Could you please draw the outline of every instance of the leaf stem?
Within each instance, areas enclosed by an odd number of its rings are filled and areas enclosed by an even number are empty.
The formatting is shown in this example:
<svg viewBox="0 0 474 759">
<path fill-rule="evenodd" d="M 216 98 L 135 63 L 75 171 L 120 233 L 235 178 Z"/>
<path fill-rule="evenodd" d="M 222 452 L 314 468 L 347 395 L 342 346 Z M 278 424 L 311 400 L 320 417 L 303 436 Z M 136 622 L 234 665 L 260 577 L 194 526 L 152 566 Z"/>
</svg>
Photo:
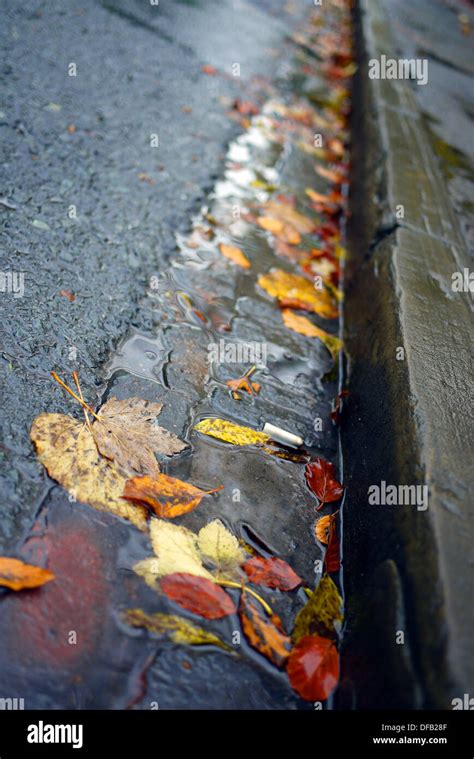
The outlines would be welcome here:
<svg viewBox="0 0 474 759">
<path fill-rule="evenodd" d="M 268 615 L 271 616 L 273 615 L 273 611 L 264 599 L 252 589 L 247 586 L 231 581 L 217 580 L 218 585 L 240 589 L 242 592 L 246 592 L 253 596 L 257 600 L 258 600 L 265 610 Z"/>
<path fill-rule="evenodd" d="M 82 401 L 84 402 L 84 399 L 77 372 L 75 370 L 72 374 L 75 383 L 78 389 L 79 394 Z M 89 418 L 88 411 L 83 406 L 83 410 L 87 426 L 90 432 L 92 433 L 91 423 Z"/>
<path fill-rule="evenodd" d="M 77 395 L 67 386 L 65 382 L 62 381 L 56 373 L 52 370 L 51 374 L 54 379 L 73 397 L 80 403 L 83 408 L 87 409 L 92 416 L 99 421 L 102 422 L 99 416 L 86 404 L 84 400 Z"/>
</svg>

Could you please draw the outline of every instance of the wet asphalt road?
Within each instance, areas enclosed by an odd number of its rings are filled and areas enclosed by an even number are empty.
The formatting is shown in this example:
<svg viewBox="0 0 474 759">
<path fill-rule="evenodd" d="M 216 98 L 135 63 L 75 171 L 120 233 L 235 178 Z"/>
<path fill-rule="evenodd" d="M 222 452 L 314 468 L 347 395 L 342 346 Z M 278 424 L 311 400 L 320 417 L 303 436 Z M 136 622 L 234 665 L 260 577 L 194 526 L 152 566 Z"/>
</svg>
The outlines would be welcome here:
<svg viewBox="0 0 474 759">
<path fill-rule="evenodd" d="M 187 231 L 192 212 L 198 209 L 222 168 L 226 145 L 239 128 L 227 114 L 234 98 L 256 99 L 257 77 L 277 73 L 287 32 L 308 8 L 305 2 L 293 3 L 288 14 L 280 0 L 249 2 L 241 0 L 161 0 L 158 7 L 142 0 L 37 1 L 24 5 L 8 1 L 2 7 L 0 133 L 2 163 L 0 271 L 24 276 L 24 297 L 1 293 L 0 382 L 2 413 L 0 553 L 12 552 L 28 531 L 46 493 L 43 477 L 32 453 L 28 432 L 32 420 L 41 410 L 63 411 L 64 394 L 48 377 L 52 368 L 65 375 L 77 368 L 89 400 L 94 403 L 103 388 L 102 365 L 130 326 L 147 328 L 136 306 L 152 275 L 165 272 L 168 258 L 175 248 L 175 233 Z M 219 70 L 219 76 L 208 76 L 200 69 L 209 64 Z M 241 63 L 240 79 L 232 76 L 232 63 Z M 159 147 L 151 147 L 151 135 L 158 135 Z"/>
</svg>

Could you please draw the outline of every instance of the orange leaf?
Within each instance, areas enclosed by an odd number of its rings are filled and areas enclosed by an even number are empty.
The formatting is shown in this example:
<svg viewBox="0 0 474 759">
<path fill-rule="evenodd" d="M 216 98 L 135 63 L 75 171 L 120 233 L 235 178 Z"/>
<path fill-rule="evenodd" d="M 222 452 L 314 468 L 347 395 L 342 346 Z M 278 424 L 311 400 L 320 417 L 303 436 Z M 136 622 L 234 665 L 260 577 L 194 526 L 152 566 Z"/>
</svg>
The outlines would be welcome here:
<svg viewBox="0 0 474 759">
<path fill-rule="evenodd" d="M 308 701 L 317 701 L 327 699 L 337 685 L 339 678 L 339 655 L 336 648 L 331 640 L 318 636 L 304 636 L 291 652 L 288 663 L 287 670 L 291 686 L 302 698 Z"/>
<path fill-rule="evenodd" d="M 330 523 L 331 521 L 332 515 L 327 515 L 320 518 L 317 522 L 315 526 L 315 530 L 316 538 L 323 544 L 327 545 L 329 538 Z"/>
<path fill-rule="evenodd" d="M 320 166 L 316 166 L 316 171 L 319 175 L 331 182 L 336 184 L 340 184 L 345 181 L 345 177 L 343 173 Z"/>
<path fill-rule="evenodd" d="M 263 216 L 258 218 L 258 224 L 264 229 L 274 234 L 280 233 L 283 229 L 284 225 L 282 221 L 271 217 Z"/>
<path fill-rule="evenodd" d="M 208 75 L 212 75 L 213 76 L 217 74 L 217 70 L 215 67 L 206 64 L 201 67 L 201 71 L 204 73 Z"/>
<path fill-rule="evenodd" d="M 174 573 L 163 578 L 160 583 L 160 587 L 166 596 L 184 608 L 207 619 L 217 619 L 235 613 L 237 609 L 231 597 L 218 585 L 207 578 L 185 573 Z"/>
<path fill-rule="evenodd" d="M 302 580 L 286 562 L 276 557 L 269 558 L 255 557 L 246 562 L 243 567 L 250 581 L 250 582 L 283 591 L 288 591 L 292 590 L 300 585 Z"/>
<path fill-rule="evenodd" d="M 24 589 L 39 587 L 55 578 L 53 573 L 43 568 L 27 564 L 19 560 L 11 558 L 0 557 L 0 586 L 4 586 L 16 591 Z"/>
<path fill-rule="evenodd" d="M 222 486 L 210 491 L 203 491 L 190 484 L 162 473 L 151 477 L 147 475 L 135 477 L 127 480 L 122 498 L 149 505 L 160 518 L 173 518 L 192 511 L 197 507 L 204 496 L 222 489 Z"/>
<path fill-rule="evenodd" d="M 288 658 L 291 643 L 289 637 L 284 633 L 280 619 L 274 614 L 271 618 L 265 617 L 253 600 L 249 599 L 245 591 L 242 595 L 239 611 L 243 631 L 248 641 L 252 647 L 280 668 L 284 666 Z"/>
<path fill-rule="evenodd" d="M 219 247 L 222 255 L 236 264 L 241 267 L 247 269 L 251 267 L 251 263 L 250 262 L 240 248 L 224 244 L 220 244 Z"/>
</svg>

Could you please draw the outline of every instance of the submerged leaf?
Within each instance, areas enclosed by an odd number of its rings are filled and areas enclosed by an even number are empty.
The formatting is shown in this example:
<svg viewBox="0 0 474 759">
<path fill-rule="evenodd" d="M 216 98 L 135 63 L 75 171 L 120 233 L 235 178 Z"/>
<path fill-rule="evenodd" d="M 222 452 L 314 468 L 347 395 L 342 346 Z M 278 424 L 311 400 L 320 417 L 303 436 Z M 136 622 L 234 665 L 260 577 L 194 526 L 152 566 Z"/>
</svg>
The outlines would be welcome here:
<svg viewBox="0 0 474 759">
<path fill-rule="evenodd" d="M 269 558 L 255 557 L 247 561 L 243 567 L 250 581 L 250 582 L 283 591 L 288 591 L 292 590 L 300 585 L 302 580 L 286 562 L 276 557 Z"/>
<path fill-rule="evenodd" d="M 16 591 L 24 589 L 29 589 L 38 587 L 54 579 L 55 575 L 50 571 L 40 567 L 28 564 L 14 558 L 0 557 L 0 586 L 4 586 Z"/>
<path fill-rule="evenodd" d="M 259 276 L 258 284 L 270 295 L 284 301 L 298 301 L 302 307 L 317 314 L 321 317 L 331 319 L 337 317 L 338 313 L 333 301 L 327 290 L 315 288 L 313 283 L 301 276 L 278 269 L 273 269 L 268 274 Z"/>
<path fill-rule="evenodd" d="M 302 698 L 308 701 L 318 701 L 326 700 L 333 691 L 339 681 L 339 655 L 332 641 L 318 636 L 306 636 L 300 640 L 296 647 L 291 652 L 288 663 L 287 670 L 291 686 Z"/>
<path fill-rule="evenodd" d="M 194 428 L 197 431 L 234 445 L 261 445 L 269 441 L 269 436 L 261 431 L 254 430 L 250 428 L 238 425 L 230 421 L 217 418 L 206 418 L 199 422 Z"/>
<path fill-rule="evenodd" d="M 298 643 L 304 636 L 317 634 L 332 639 L 338 638 L 335 623 L 343 621 L 342 608 L 342 599 L 334 582 L 328 575 L 324 575 L 304 607 L 298 614 L 295 621 L 292 637 L 293 643 Z"/>
<path fill-rule="evenodd" d="M 184 608 L 207 619 L 217 619 L 235 613 L 237 609 L 231 597 L 218 585 L 206 578 L 184 573 L 169 574 L 161 580 L 160 585 L 162 591 L 169 598 Z"/>
<path fill-rule="evenodd" d="M 239 614 L 243 631 L 251 646 L 278 667 L 283 668 L 288 658 L 291 645 L 290 639 L 283 631 L 279 618 L 274 615 L 269 619 L 253 600 L 244 592 L 240 600 Z"/>
<path fill-rule="evenodd" d="M 251 267 L 251 263 L 245 255 L 240 248 L 228 245 L 222 243 L 219 247 L 222 255 L 236 264 L 242 268 L 247 269 Z"/>
<path fill-rule="evenodd" d="M 212 579 L 211 573 L 204 568 L 198 548 L 197 537 L 191 530 L 164 520 L 153 519 L 150 524 L 150 535 L 152 546 L 156 556 L 144 560 L 132 567 L 136 573 L 144 577 L 147 584 L 156 589 L 156 580 L 166 575 L 176 573 L 185 573 Z"/>
<path fill-rule="evenodd" d="M 127 474 L 140 473 L 153 475 L 161 471 L 154 453 L 171 456 L 182 451 L 188 445 L 171 432 L 153 423 L 162 410 L 162 404 L 149 402 L 137 397 L 122 400 L 112 397 L 100 410 L 99 415 L 100 421 L 96 420 L 91 427 L 98 450 L 103 456 L 116 462 Z"/>
<path fill-rule="evenodd" d="M 296 332 L 305 336 L 317 338 L 323 342 L 335 361 L 339 352 L 343 346 L 343 341 L 336 336 L 330 334 L 313 324 L 307 317 L 298 315 L 289 309 L 285 308 L 282 312 L 282 317 L 286 326 Z"/>
<path fill-rule="evenodd" d="M 342 497 L 345 488 L 338 482 L 335 476 L 335 468 L 333 464 L 318 456 L 315 460 L 307 464 L 305 470 L 306 481 L 308 485 L 318 498 L 320 502 L 318 510 L 326 503 L 337 501 Z"/>
<path fill-rule="evenodd" d="M 44 413 L 35 418 L 31 429 L 30 436 L 36 447 L 39 460 L 47 470 L 49 475 L 58 482 L 77 500 L 102 511 L 108 511 L 131 522 L 141 530 L 146 530 L 148 513 L 145 507 L 128 503 L 121 497 L 127 480 L 116 463 L 104 458 L 99 454 L 93 435 L 86 426 L 63 414 L 50 414 Z"/>
<path fill-rule="evenodd" d="M 232 647 L 227 644 L 216 635 L 197 626 L 182 617 L 160 613 L 149 614 L 140 609 L 129 609 L 124 612 L 123 617 L 124 621 L 131 626 L 145 629 L 155 635 L 162 637 L 169 637 L 171 641 L 177 644 L 192 645 L 213 645 L 220 648 L 225 651 L 233 651 Z"/>
<path fill-rule="evenodd" d="M 215 491 L 204 491 L 190 484 L 164 474 L 159 473 L 154 477 L 147 476 L 137 477 L 127 480 L 123 494 L 125 499 L 147 504 L 160 518 L 173 518 L 194 510 L 200 503 L 203 497 Z"/>
<path fill-rule="evenodd" d="M 215 519 L 200 530 L 197 537 L 198 547 L 202 560 L 207 564 L 211 563 L 219 575 L 227 575 L 239 567 L 246 560 L 246 554 L 240 545 L 237 539 L 224 525 L 220 520 Z"/>
</svg>

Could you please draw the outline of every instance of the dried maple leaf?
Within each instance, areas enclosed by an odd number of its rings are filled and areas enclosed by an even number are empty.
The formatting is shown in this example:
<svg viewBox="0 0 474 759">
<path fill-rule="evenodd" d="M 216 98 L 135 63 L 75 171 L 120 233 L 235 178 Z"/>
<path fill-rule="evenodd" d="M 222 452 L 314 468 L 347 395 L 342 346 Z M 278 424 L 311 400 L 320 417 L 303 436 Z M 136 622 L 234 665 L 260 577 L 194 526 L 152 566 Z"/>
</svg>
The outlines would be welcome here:
<svg viewBox="0 0 474 759">
<path fill-rule="evenodd" d="M 150 506 L 159 517 L 166 518 L 173 518 L 194 510 L 199 504 L 204 496 L 213 493 L 223 488 L 220 487 L 210 491 L 204 491 L 190 484 L 164 474 L 160 473 L 152 477 L 146 475 L 129 479 L 126 483 L 123 494 L 123 498 Z"/>
<path fill-rule="evenodd" d="M 318 456 L 314 461 L 307 463 L 305 470 L 305 477 L 308 485 L 318 498 L 320 502 L 317 511 L 326 503 L 337 501 L 342 497 L 344 488 L 337 480 L 335 476 L 335 468 L 333 464 Z"/>
<path fill-rule="evenodd" d="M 16 591 L 24 589 L 29 589 L 38 587 L 54 579 L 55 575 L 50 571 L 37 566 L 27 564 L 17 559 L 5 557 L 0 557 L 0 586 L 4 586 Z"/>
<path fill-rule="evenodd" d="M 153 423 L 162 410 L 162 404 L 154 403 L 135 397 L 119 401 L 113 396 L 100 410 L 98 414 L 99 419 L 91 427 L 97 447 L 102 456 L 115 462 L 128 474 L 156 474 L 161 470 L 154 454 L 156 453 L 170 456 L 181 451 L 188 445 L 171 432 Z"/>
<path fill-rule="evenodd" d="M 331 640 L 317 636 L 307 636 L 302 639 L 291 652 L 288 662 L 287 670 L 291 686 L 303 699 L 310 701 L 321 701 L 327 699 L 337 685 L 339 678 L 339 655 L 336 648 Z"/>
<path fill-rule="evenodd" d="M 320 635 L 327 638 L 337 639 L 338 634 L 334 623 L 343 621 L 342 608 L 342 599 L 334 582 L 328 575 L 324 575 L 313 592 L 306 604 L 296 617 L 292 637 L 293 642 L 297 643 L 304 637 L 308 635 Z"/>
<path fill-rule="evenodd" d="M 131 522 L 141 530 L 146 530 L 148 513 L 145 507 L 128 503 L 121 498 L 127 480 L 116 463 L 103 458 L 98 451 L 94 438 L 89 428 L 66 415 L 44 413 L 35 418 L 29 435 L 35 445 L 39 460 L 47 470 L 49 475 L 58 482 L 77 500 L 102 511 L 108 511 Z"/>
<path fill-rule="evenodd" d="M 244 592 L 241 598 L 239 609 L 239 614 L 244 634 L 251 646 L 278 667 L 283 669 L 288 659 L 291 644 L 290 638 L 283 631 L 281 622 L 277 616 L 266 617 L 253 600 Z"/>
<path fill-rule="evenodd" d="M 259 276 L 258 284 L 271 296 L 284 301 L 297 301 L 304 305 L 308 311 L 312 311 L 322 317 L 331 319 L 337 317 L 338 311 L 329 293 L 325 290 L 316 289 L 312 283 L 304 277 L 284 271 L 280 269 L 272 269 L 268 274 Z"/>
<path fill-rule="evenodd" d="M 190 574 L 176 573 L 162 578 L 160 585 L 162 591 L 169 598 L 184 608 L 207 619 L 217 619 L 235 613 L 237 609 L 232 599 L 220 586 L 205 578 Z"/>
<path fill-rule="evenodd" d="M 334 361 L 343 347 L 343 341 L 336 336 L 328 333 L 315 325 L 306 317 L 295 314 L 292 310 L 285 308 L 282 312 L 282 317 L 284 322 L 287 327 L 300 334 L 310 337 L 318 338 L 323 343 L 330 353 Z"/>
<path fill-rule="evenodd" d="M 216 635 L 203 629 L 198 627 L 182 617 L 160 613 L 149 614 L 139 609 L 129 609 L 124 612 L 123 617 L 124 621 L 131 626 L 145 629 L 154 635 L 161 637 L 168 637 L 173 643 L 196 646 L 194 645 L 213 645 L 229 652 L 233 651 L 232 647 L 227 644 Z"/>
<path fill-rule="evenodd" d="M 228 245 L 221 243 L 219 247 L 221 254 L 228 259 L 242 268 L 247 269 L 251 267 L 251 263 L 245 255 L 240 248 Z"/>
<path fill-rule="evenodd" d="M 259 557 L 254 557 L 247 561 L 243 566 L 243 568 L 249 578 L 250 582 L 283 591 L 289 591 L 299 586 L 303 581 L 286 562 L 276 557 L 267 558 Z"/>
</svg>

